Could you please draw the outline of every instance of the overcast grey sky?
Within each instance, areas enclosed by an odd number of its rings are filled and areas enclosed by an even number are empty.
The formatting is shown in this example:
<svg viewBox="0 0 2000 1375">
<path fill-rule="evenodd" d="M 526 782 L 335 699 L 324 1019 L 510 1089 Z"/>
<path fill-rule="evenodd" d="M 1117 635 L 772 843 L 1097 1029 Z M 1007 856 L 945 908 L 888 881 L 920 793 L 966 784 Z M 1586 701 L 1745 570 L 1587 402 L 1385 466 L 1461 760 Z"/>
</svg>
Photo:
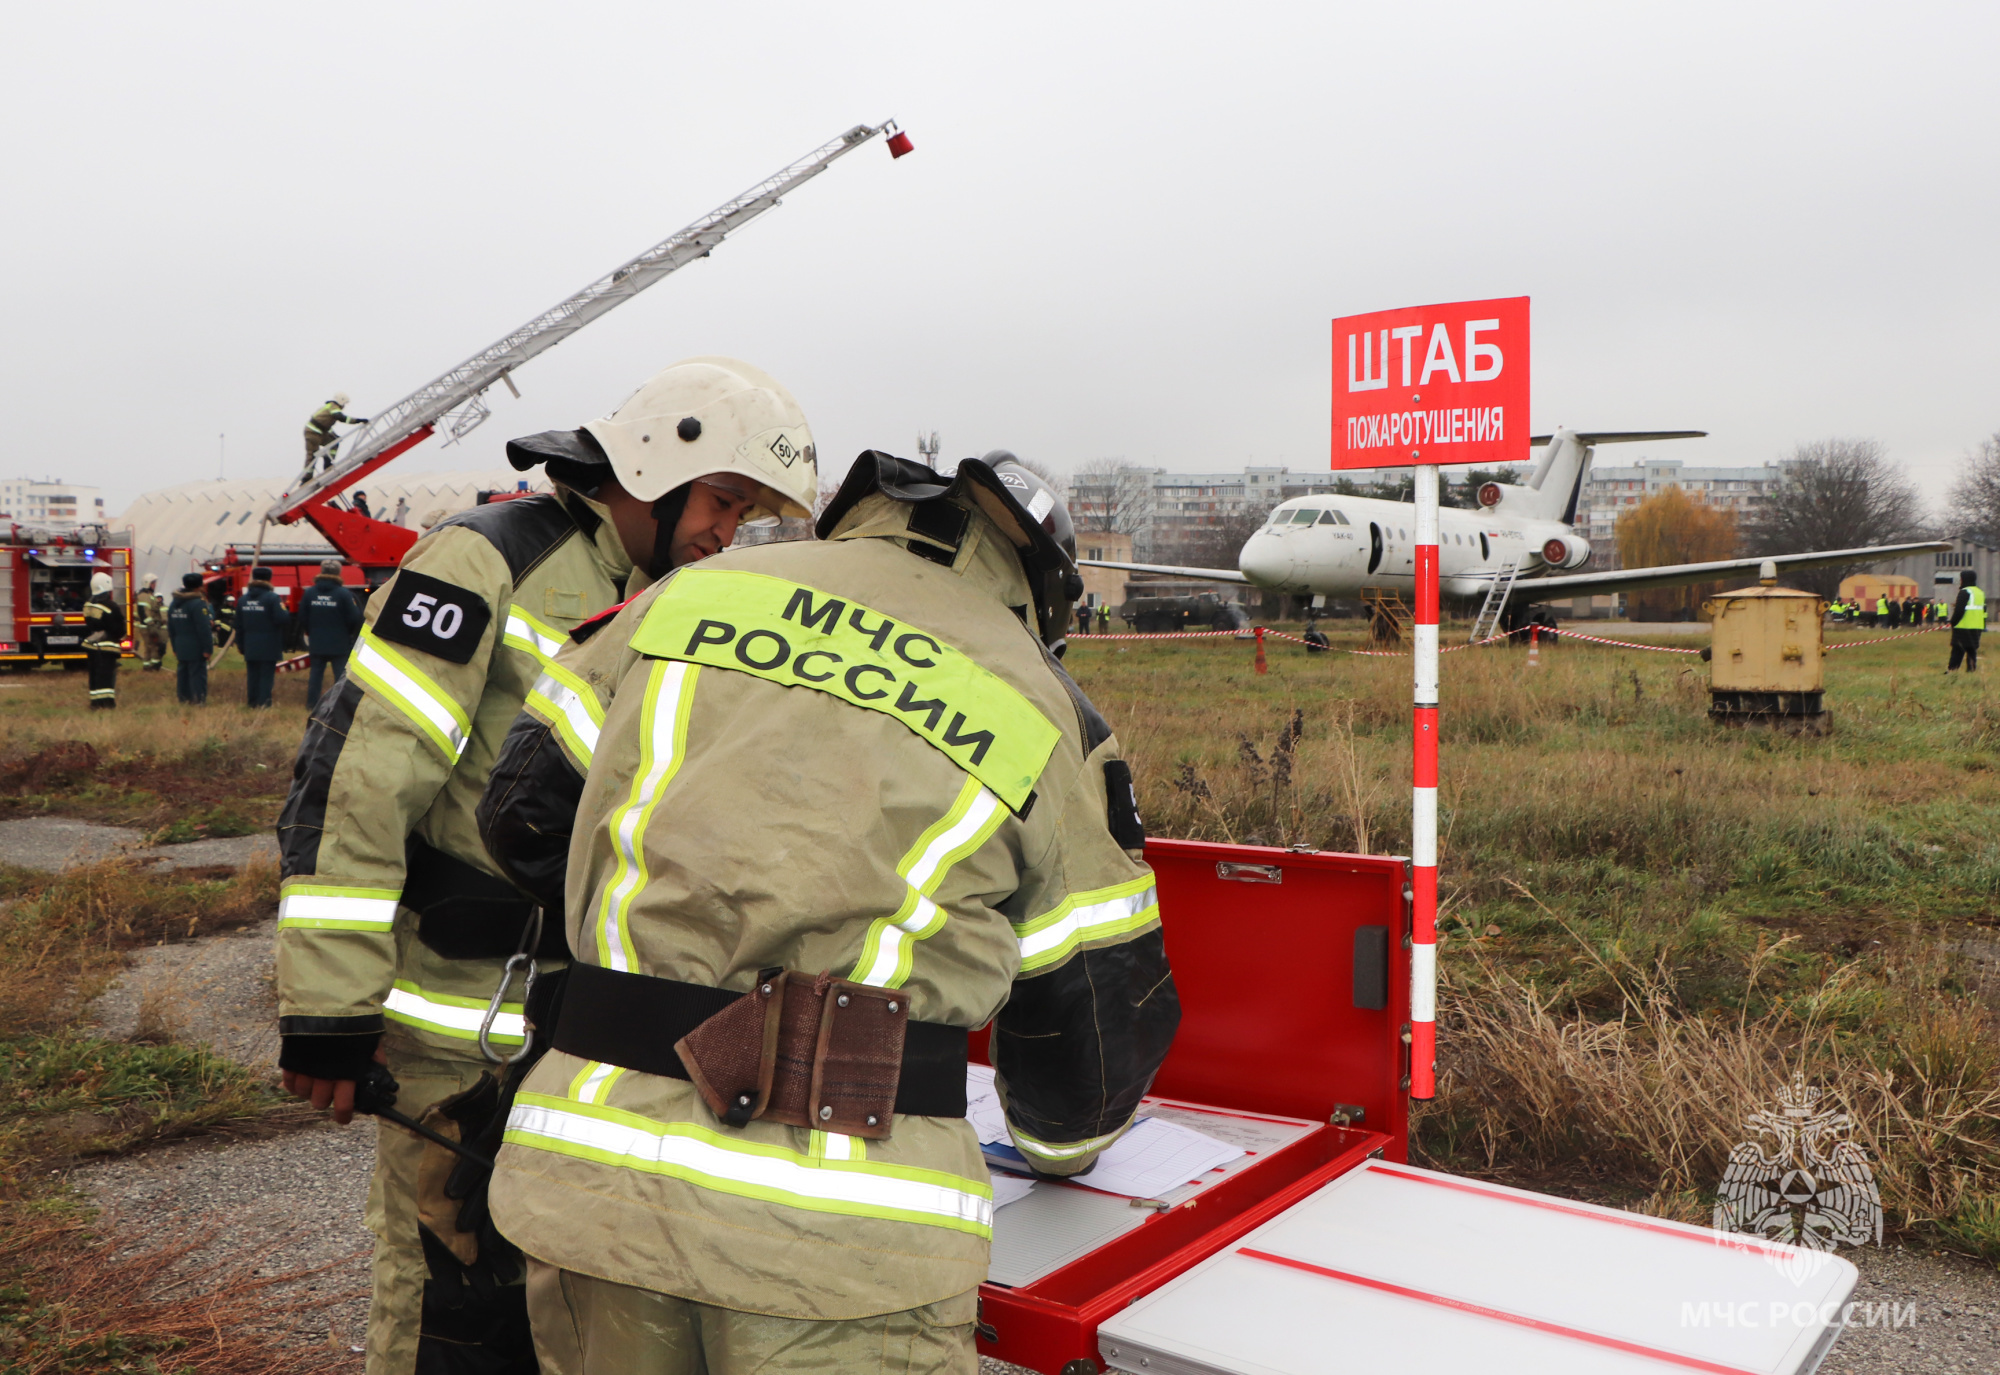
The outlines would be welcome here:
<svg viewBox="0 0 2000 1375">
<path fill-rule="evenodd" d="M 949 457 L 1004 445 L 1063 470 L 1105 454 L 1175 468 L 1326 464 L 1330 317 L 1378 308 L 1517 293 L 1533 297 L 1536 428 L 1706 427 L 1714 437 L 1653 450 L 1694 463 L 1762 463 L 1809 437 L 1875 436 L 1937 496 L 1967 450 L 2000 426 L 2000 226 L 1992 65 L 2000 8 L 1989 4 L 1029 4 L 424 4 L 11 6 L 0 56 L 0 112 L 7 134 L 0 475 L 51 473 L 105 487 L 111 510 L 146 488 L 214 475 L 223 431 L 233 478 L 294 472 L 305 414 L 338 387 L 365 413 L 386 405 L 673 229 L 852 124 L 900 118 L 917 152 L 895 163 L 878 145 L 852 155 L 736 239 L 521 370 L 522 392 L 456 450 L 432 442 L 399 463 L 409 469 L 498 465 L 506 438 L 603 414 L 655 368 L 692 353 L 736 353 L 780 375 L 805 405 L 830 474 L 870 445 L 909 454 L 918 428 L 941 430 Z"/>
</svg>

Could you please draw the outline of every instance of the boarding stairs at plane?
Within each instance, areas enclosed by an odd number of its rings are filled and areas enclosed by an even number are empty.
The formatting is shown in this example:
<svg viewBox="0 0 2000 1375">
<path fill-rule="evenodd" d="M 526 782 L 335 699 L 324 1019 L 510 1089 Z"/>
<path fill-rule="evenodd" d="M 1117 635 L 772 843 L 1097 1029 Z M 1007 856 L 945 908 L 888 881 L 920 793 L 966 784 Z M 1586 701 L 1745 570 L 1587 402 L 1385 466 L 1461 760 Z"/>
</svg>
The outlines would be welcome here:
<svg viewBox="0 0 2000 1375">
<path fill-rule="evenodd" d="M 1369 609 L 1372 638 L 1378 643 L 1389 646 L 1399 646 L 1406 642 L 1407 634 L 1413 622 L 1413 615 L 1399 592 L 1392 589 L 1364 588 L 1360 590 L 1362 599 Z"/>
<path fill-rule="evenodd" d="M 1518 574 L 1518 561 L 1510 561 L 1503 564 L 1496 573 L 1472 627 L 1468 642 L 1476 643 L 1498 632 L 1510 593 Z"/>
</svg>

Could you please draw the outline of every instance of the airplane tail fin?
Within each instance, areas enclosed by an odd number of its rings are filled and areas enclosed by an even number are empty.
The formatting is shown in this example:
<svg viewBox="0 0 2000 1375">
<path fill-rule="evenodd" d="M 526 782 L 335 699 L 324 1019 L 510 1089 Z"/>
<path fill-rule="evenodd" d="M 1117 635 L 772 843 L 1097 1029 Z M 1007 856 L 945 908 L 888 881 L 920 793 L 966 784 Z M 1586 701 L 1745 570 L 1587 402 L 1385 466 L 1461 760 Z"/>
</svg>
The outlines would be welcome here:
<svg viewBox="0 0 2000 1375">
<path fill-rule="evenodd" d="M 1530 445 L 1547 446 L 1524 487 L 1505 489 L 1504 502 L 1510 513 L 1573 524 L 1583 483 L 1587 480 L 1594 447 L 1599 444 L 1704 437 L 1704 431 L 1575 432 L 1560 428 L 1551 435 L 1531 436 Z"/>
</svg>

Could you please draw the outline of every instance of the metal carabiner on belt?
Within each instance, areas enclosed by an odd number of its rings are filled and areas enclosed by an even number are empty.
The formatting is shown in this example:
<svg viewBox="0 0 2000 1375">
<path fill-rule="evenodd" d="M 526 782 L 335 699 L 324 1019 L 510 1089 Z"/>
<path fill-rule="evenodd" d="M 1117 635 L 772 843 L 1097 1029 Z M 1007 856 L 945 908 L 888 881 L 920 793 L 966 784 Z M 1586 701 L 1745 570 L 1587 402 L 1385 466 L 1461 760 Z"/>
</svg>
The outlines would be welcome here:
<svg viewBox="0 0 2000 1375">
<path fill-rule="evenodd" d="M 538 946 L 543 919 L 543 909 L 538 905 L 533 909 L 516 952 L 507 961 L 499 984 L 491 999 L 478 1028 L 477 1043 L 482 1056 L 490 1063 L 505 1068 L 525 1057 L 532 1046 L 533 1032 L 526 1022 L 525 1008 L 532 995 L 538 971 L 532 952 Z M 524 1009 L 521 1046 L 513 1055 L 505 1056 L 496 1051 L 489 1042 L 489 1035 L 516 974 L 525 968 L 522 999 Z"/>
</svg>

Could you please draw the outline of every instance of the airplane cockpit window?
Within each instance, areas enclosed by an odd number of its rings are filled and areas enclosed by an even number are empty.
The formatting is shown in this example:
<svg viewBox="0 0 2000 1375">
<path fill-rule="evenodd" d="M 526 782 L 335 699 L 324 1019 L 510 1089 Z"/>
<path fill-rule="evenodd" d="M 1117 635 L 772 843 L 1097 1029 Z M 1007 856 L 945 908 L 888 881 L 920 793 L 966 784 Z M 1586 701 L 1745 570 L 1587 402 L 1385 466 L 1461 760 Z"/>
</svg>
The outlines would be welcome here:
<svg viewBox="0 0 2000 1375">
<path fill-rule="evenodd" d="M 1316 518 L 1317 512 L 1311 509 L 1302 509 L 1292 512 L 1292 522 L 1299 524 L 1312 524 Z"/>
<path fill-rule="evenodd" d="M 1343 526 L 1351 524 L 1344 514 L 1336 510 L 1327 509 L 1320 512 L 1318 518 L 1318 524 L 1325 525 L 1337 524 Z"/>
</svg>

